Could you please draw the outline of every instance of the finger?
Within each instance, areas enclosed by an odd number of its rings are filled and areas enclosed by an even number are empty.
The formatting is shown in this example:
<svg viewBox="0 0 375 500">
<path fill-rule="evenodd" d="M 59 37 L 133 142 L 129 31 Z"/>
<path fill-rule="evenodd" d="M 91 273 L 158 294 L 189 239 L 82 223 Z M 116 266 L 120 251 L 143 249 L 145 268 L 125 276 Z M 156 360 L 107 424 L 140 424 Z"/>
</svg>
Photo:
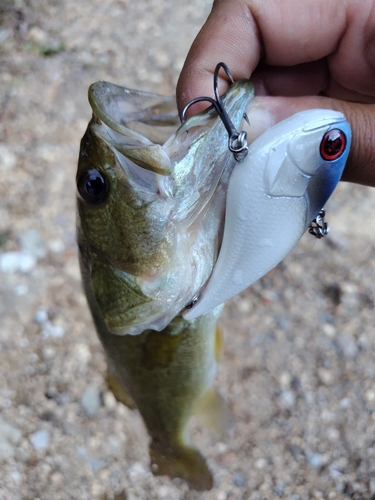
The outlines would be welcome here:
<svg viewBox="0 0 375 500">
<path fill-rule="evenodd" d="M 375 96 L 374 78 L 375 66 L 375 2 L 371 0 L 363 0 L 359 10 L 355 3 L 343 0 L 331 0 L 328 7 L 327 0 L 285 0 L 281 2 L 274 0 L 217 0 L 210 16 L 193 44 L 181 73 L 177 89 L 177 101 L 180 108 L 193 98 L 204 95 L 212 96 L 212 74 L 217 63 L 222 61 L 228 64 L 235 78 L 248 78 L 262 57 L 263 62 L 270 66 L 292 66 L 326 59 L 332 82 L 338 82 L 344 89 L 353 91 L 353 95 L 360 94 Z M 226 89 L 223 81 L 220 91 Z M 327 93 L 333 95 L 332 90 Z"/>
<path fill-rule="evenodd" d="M 251 80 L 254 84 L 255 88 L 255 95 L 259 96 L 263 95 L 284 96 L 296 96 L 317 95 L 321 93 L 326 89 L 329 78 L 328 68 L 326 58 L 315 62 L 307 63 L 289 67 L 283 66 L 279 67 L 271 66 L 261 63 L 258 66 L 251 76 Z"/>
<path fill-rule="evenodd" d="M 216 2 L 210 15 L 191 47 L 177 85 L 176 96 L 179 109 L 181 110 L 185 104 L 194 98 L 201 96 L 208 96 L 213 97 L 213 75 L 216 65 L 221 61 L 227 63 L 235 80 L 242 78 L 248 78 L 258 63 L 261 50 L 257 26 L 247 6 L 242 2 L 236 0 L 232 2 Z M 187 117 L 207 107 L 206 103 L 199 103 L 188 110 Z M 218 85 L 220 93 L 224 92 L 228 84 L 223 72 L 220 72 L 221 80 Z"/>
<path fill-rule="evenodd" d="M 375 187 L 375 104 L 363 104 L 348 102 L 330 98 L 315 96 L 317 97 L 255 97 L 246 113 L 251 125 L 247 125 L 245 121 L 242 122 L 242 129 L 248 133 L 249 144 L 270 127 L 297 112 L 316 108 L 331 109 L 342 112 L 350 123 L 352 131 L 352 146 L 342 180 Z"/>
</svg>

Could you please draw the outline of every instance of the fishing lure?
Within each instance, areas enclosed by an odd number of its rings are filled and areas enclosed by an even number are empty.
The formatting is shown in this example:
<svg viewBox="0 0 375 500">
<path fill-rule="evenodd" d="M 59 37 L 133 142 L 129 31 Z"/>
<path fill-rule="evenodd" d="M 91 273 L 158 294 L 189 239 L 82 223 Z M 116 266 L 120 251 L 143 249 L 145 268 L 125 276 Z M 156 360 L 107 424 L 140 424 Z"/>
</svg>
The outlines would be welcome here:
<svg viewBox="0 0 375 500">
<path fill-rule="evenodd" d="M 245 133 L 238 133 L 231 123 L 223 107 L 217 88 L 218 70 L 223 67 L 231 79 L 230 73 L 225 64 L 221 63 L 216 67 L 214 84 L 216 103 L 210 98 L 202 97 L 188 103 L 182 113 L 182 120 L 188 107 L 195 102 L 207 100 L 214 106 L 222 119 L 229 135 L 229 147 L 238 162 L 231 175 L 228 186 L 224 232 L 218 259 L 206 284 L 190 303 L 182 316 L 189 320 L 196 318 L 244 290 L 278 264 L 296 244 L 309 226 L 311 233 L 319 237 L 323 236 L 329 232 L 321 209 L 330 197 L 342 175 L 349 153 L 351 141 L 351 128 L 343 114 L 332 110 L 314 109 L 298 113 L 272 127 L 248 146 Z M 230 147 L 232 141 L 236 147 Z"/>
</svg>

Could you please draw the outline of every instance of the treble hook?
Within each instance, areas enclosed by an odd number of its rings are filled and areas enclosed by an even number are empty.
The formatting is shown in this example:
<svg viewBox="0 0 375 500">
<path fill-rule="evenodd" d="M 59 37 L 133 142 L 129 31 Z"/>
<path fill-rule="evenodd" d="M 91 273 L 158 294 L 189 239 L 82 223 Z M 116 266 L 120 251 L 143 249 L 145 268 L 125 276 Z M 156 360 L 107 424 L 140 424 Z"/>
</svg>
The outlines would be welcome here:
<svg viewBox="0 0 375 500">
<path fill-rule="evenodd" d="M 197 97 L 186 104 L 180 114 L 181 123 L 185 121 L 185 115 L 188 108 L 195 103 L 205 101 L 210 102 L 217 112 L 223 123 L 228 133 L 228 148 L 234 155 L 235 159 L 239 162 L 243 160 L 246 156 L 248 151 L 247 140 L 247 133 L 244 131 L 238 132 L 229 117 L 224 107 L 221 96 L 220 97 L 218 86 L 218 73 L 222 67 L 233 84 L 234 80 L 228 67 L 225 63 L 221 62 L 217 64 L 214 73 L 214 92 L 216 100 L 207 96 Z"/>
</svg>

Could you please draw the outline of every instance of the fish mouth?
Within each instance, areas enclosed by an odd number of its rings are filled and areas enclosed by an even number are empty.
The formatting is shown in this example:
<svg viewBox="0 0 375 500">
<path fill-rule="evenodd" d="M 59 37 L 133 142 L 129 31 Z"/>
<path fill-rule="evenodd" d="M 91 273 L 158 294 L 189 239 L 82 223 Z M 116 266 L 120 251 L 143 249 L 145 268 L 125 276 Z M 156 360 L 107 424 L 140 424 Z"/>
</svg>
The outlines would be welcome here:
<svg viewBox="0 0 375 500">
<path fill-rule="evenodd" d="M 94 113 L 108 126 L 113 130 L 125 136 L 131 137 L 143 143 L 150 142 L 162 144 L 168 139 L 180 124 L 177 108 L 174 96 L 165 96 L 129 89 L 104 81 L 100 81 L 91 85 L 88 92 L 88 99 Z"/>
</svg>

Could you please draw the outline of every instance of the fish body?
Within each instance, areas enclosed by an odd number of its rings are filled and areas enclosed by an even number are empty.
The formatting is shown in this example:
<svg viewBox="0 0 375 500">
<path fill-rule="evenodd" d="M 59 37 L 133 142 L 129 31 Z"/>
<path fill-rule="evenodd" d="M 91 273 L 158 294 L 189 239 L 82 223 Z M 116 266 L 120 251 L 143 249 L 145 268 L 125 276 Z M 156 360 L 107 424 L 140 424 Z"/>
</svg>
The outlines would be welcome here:
<svg viewBox="0 0 375 500">
<path fill-rule="evenodd" d="M 328 200 L 340 179 L 349 153 L 351 138 L 350 126 L 344 116 L 339 112 L 323 109 L 315 109 L 298 113 L 270 128 L 250 145 L 246 158 L 233 169 L 228 188 L 224 233 L 219 256 L 208 282 L 200 293 L 198 301 L 183 314 L 186 319 L 196 318 L 241 292 L 265 274 L 282 260 L 297 243 Z"/>
<path fill-rule="evenodd" d="M 214 428 L 224 428 L 230 421 L 228 408 L 213 387 L 221 343 L 217 322 L 221 306 L 194 320 L 185 320 L 180 313 L 207 280 L 217 258 L 223 229 L 227 186 L 235 161 L 227 147 L 224 126 L 214 110 L 210 109 L 188 120 L 170 137 L 171 131 L 177 127 L 177 113 L 170 98 L 129 90 L 101 81 L 90 88 L 89 98 L 94 114 L 81 143 L 77 175 L 77 236 L 80 264 L 84 288 L 98 334 L 104 348 L 108 362 L 108 381 L 118 399 L 136 406 L 142 415 L 151 438 L 150 453 L 154 473 L 184 478 L 194 489 L 203 490 L 212 487 L 212 476 L 202 456 L 192 445 L 187 428 L 188 420 L 193 413 L 206 413 L 211 408 L 210 422 Z M 223 99 L 231 119 L 238 126 L 253 95 L 252 85 L 247 80 L 234 84 Z"/>
</svg>

